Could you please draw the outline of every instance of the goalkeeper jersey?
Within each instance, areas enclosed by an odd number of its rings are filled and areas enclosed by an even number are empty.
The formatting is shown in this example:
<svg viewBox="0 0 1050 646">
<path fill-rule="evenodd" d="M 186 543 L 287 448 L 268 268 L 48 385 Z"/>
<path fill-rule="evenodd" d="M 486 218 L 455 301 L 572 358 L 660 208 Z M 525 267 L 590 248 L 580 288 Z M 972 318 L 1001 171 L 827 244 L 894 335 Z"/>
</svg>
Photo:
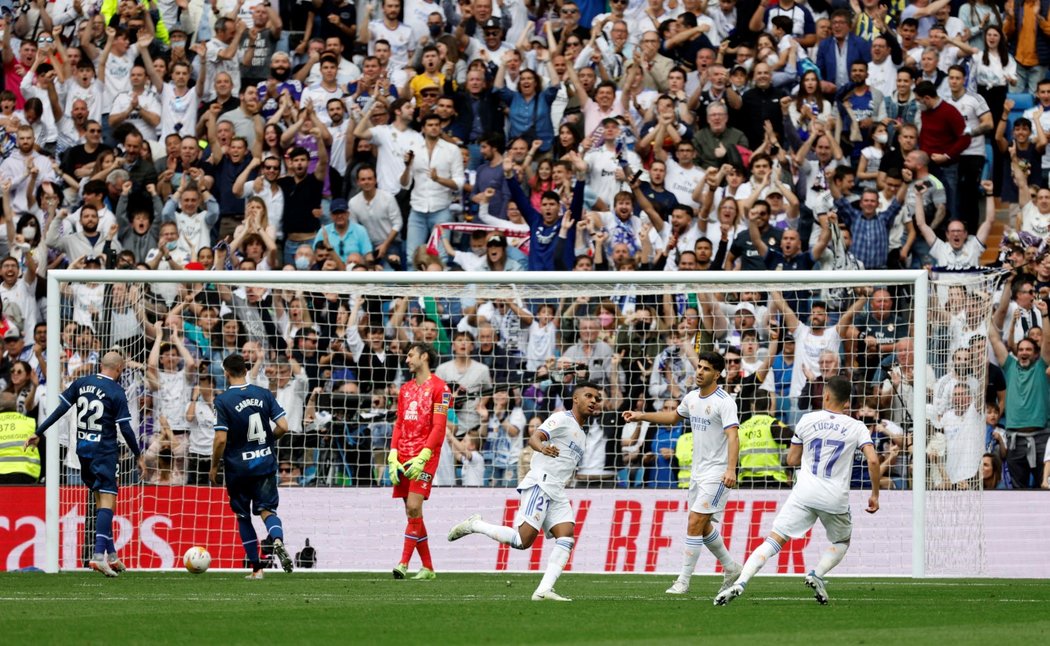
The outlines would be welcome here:
<svg viewBox="0 0 1050 646">
<path fill-rule="evenodd" d="M 438 454 L 445 437 L 445 427 L 448 410 L 452 400 L 451 392 L 445 381 L 435 375 L 431 375 L 422 385 L 411 379 L 400 387 L 398 398 L 397 419 L 393 433 L 391 446 L 398 451 L 398 459 L 404 462 L 418 455 L 424 448 L 429 447 L 433 453 Z"/>
</svg>

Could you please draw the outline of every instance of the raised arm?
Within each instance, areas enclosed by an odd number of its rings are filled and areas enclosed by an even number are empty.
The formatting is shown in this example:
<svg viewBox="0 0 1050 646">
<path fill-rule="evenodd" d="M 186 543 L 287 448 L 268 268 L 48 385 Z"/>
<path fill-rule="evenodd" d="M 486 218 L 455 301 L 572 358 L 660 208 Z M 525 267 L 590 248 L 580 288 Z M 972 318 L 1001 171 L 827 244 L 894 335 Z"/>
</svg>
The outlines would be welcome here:
<svg viewBox="0 0 1050 646">
<path fill-rule="evenodd" d="M 933 246 L 937 240 L 936 234 L 926 221 L 924 203 L 924 197 L 926 190 L 926 185 L 916 185 L 915 190 L 917 194 L 915 202 L 915 223 L 919 232 L 928 245 Z"/>
<path fill-rule="evenodd" d="M 990 180 L 982 180 L 981 185 L 985 195 L 986 207 L 985 217 L 975 235 L 978 241 L 983 245 L 985 245 L 995 219 L 996 207 L 995 209 L 994 183 Z"/>
</svg>

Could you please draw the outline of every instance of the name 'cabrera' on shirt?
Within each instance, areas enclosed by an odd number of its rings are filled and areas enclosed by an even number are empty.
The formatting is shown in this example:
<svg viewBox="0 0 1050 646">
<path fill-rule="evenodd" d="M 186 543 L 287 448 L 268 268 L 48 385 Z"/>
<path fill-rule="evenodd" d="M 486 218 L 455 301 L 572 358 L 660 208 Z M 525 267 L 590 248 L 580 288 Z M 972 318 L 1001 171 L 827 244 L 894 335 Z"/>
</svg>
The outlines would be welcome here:
<svg viewBox="0 0 1050 646">
<path fill-rule="evenodd" d="M 715 391 L 706 397 L 701 395 L 699 389 L 690 392 L 684 397 L 677 410 L 678 416 L 689 420 L 693 436 L 693 447 L 692 480 L 699 482 L 720 481 L 728 467 L 728 439 L 724 431 L 730 427 L 739 426 L 738 412 L 736 404 L 730 395 L 719 386 Z"/>
</svg>

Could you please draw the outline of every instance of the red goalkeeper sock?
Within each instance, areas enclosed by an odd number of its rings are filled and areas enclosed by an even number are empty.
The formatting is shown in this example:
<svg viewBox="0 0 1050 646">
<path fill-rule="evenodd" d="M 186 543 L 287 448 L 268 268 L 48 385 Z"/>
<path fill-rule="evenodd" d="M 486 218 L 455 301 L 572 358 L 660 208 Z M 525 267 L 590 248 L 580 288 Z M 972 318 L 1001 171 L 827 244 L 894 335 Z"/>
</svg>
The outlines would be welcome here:
<svg viewBox="0 0 1050 646">
<path fill-rule="evenodd" d="M 400 562 L 405 565 L 409 564 L 413 553 L 416 549 L 420 536 L 424 534 L 423 526 L 421 518 L 409 518 L 405 532 L 402 556 Z"/>
<path fill-rule="evenodd" d="M 433 571 L 433 566 L 430 553 L 427 532 L 424 522 L 422 518 L 417 518 L 419 532 L 416 544 L 416 548 L 422 561 L 422 566 Z"/>
</svg>

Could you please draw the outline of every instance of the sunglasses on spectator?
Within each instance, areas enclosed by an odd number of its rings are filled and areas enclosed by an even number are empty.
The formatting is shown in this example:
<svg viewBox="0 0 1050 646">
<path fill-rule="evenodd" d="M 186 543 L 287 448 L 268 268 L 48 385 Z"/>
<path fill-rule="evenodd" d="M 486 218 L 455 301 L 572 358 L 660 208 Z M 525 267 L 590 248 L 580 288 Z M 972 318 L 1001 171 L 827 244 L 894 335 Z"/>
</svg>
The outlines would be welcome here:
<svg viewBox="0 0 1050 646">
<path fill-rule="evenodd" d="M 280 165 L 275 165 L 268 164 L 264 165 L 264 170 L 280 170 Z"/>
<path fill-rule="evenodd" d="M 41 36 L 37 38 L 38 43 L 52 43 L 54 42 L 54 38 L 50 36 Z"/>
<path fill-rule="evenodd" d="M 564 8 L 560 11 L 562 15 L 571 15 L 579 13 L 580 12 L 576 9 L 570 8 Z"/>
<path fill-rule="evenodd" d="M 625 5 L 628 4 L 627 0 L 610 0 L 610 4 L 621 4 Z"/>
</svg>

